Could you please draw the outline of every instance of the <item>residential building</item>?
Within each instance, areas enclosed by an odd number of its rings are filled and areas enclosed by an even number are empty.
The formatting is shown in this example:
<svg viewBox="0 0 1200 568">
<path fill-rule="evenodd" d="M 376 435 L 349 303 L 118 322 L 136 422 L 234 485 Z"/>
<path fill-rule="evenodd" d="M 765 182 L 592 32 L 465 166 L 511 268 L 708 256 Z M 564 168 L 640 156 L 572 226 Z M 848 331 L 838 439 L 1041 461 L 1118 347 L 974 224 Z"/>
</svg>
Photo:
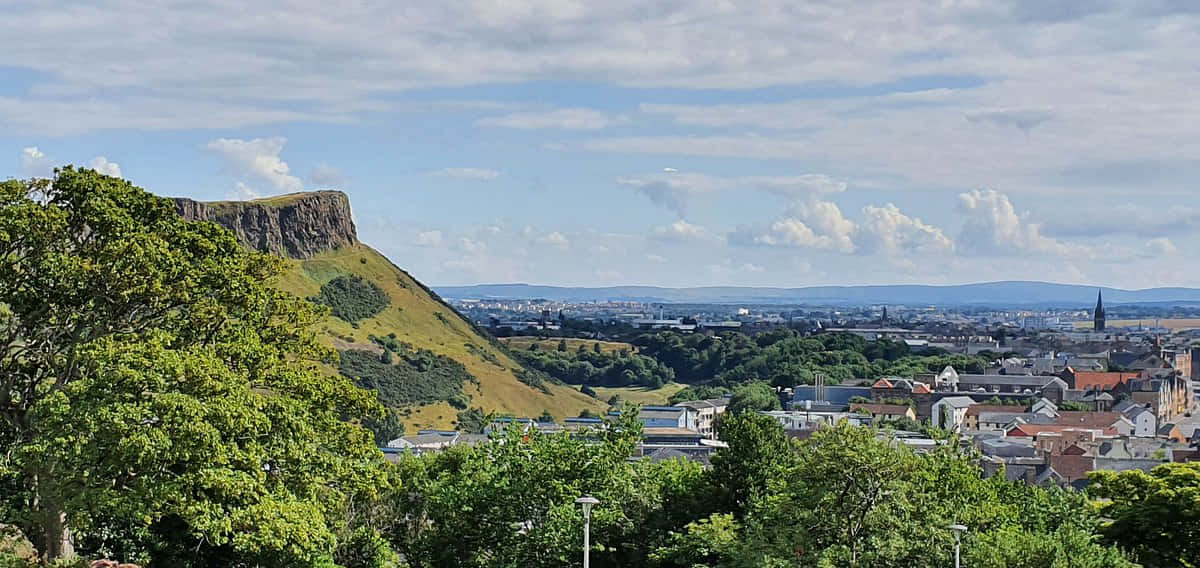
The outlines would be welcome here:
<svg viewBox="0 0 1200 568">
<path fill-rule="evenodd" d="M 725 412 L 729 402 L 728 398 L 713 399 L 681 402 L 674 406 L 687 408 L 694 414 L 696 430 L 707 439 L 716 439 L 715 423 L 718 417 Z"/>
<path fill-rule="evenodd" d="M 940 399 L 931 406 L 931 422 L 934 426 L 949 430 L 962 431 L 968 408 L 976 403 L 972 398 L 964 396 L 951 396 Z"/>
</svg>

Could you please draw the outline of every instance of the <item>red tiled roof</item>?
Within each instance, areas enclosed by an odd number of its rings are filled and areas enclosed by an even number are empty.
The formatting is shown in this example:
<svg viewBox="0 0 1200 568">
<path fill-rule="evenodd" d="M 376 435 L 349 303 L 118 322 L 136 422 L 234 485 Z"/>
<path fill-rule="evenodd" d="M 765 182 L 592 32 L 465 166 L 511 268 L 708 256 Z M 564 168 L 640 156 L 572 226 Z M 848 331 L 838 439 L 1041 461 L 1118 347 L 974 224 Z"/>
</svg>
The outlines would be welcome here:
<svg viewBox="0 0 1200 568">
<path fill-rule="evenodd" d="M 876 388 L 887 389 L 894 388 L 894 386 L 891 382 L 886 379 L 880 379 L 874 383 L 871 388 Z"/>
<path fill-rule="evenodd" d="M 928 394 L 932 392 L 928 386 L 923 383 L 916 383 L 912 391 L 915 394 Z"/>
<path fill-rule="evenodd" d="M 1074 373 L 1075 381 L 1075 388 L 1082 390 L 1097 388 L 1104 390 L 1110 390 L 1132 378 L 1137 378 L 1140 374 L 1125 372 L 1081 372 Z"/>
</svg>

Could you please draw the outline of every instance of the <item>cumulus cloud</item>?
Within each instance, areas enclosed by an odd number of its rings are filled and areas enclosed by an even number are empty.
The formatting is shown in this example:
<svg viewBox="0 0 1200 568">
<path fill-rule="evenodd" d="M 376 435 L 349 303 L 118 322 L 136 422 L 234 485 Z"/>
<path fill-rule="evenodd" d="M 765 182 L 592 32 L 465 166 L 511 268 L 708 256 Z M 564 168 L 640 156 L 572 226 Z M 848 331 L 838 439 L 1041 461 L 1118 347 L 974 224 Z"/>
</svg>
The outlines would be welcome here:
<svg viewBox="0 0 1200 568">
<path fill-rule="evenodd" d="M 485 243 L 481 241 L 467 237 L 459 237 L 457 244 L 457 249 L 470 254 L 478 254 L 484 252 L 487 248 Z"/>
<path fill-rule="evenodd" d="M 500 116 L 482 118 L 477 121 L 478 125 L 522 129 L 599 130 L 618 124 L 627 122 L 628 118 L 621 116 L 611 116 L 605 113 L 592 109 L 584 108 L 565 108 L 539 112 L 535 111 L 512 113 Z"/>
<path fill-rule="evenodd" d="M 1152 239 L 1145 244 L 1143 251 L 1143 256 L 1150 258 L 1155 258 L 1174 255 L 1178 253 L 1178 249 L 1170 239 L 1165 237 Z"/>
<path fill-rule="evenodd" d="M 52 173 L 54 164 L 52 160 L 36 146 L 23 148 L 21 153 L 19 162 L 22 175 L 32 177 L 49 177 Z"/>
<path fill-rule="evenodd" d="M 105 175 L 118 178 L 122 177 L 121 170 L 119 164 L 109 161 L 105 156 L 98 156 L 89 161 L 87 167 Z"/>
<path fill-rule="evenodd" d="M 853 236 L 856 229 L 855 223 L 844 217 L 837 205 L 831 202 L 815 202 L 810 204 L 799 205 L 787 216 L 777 219 L 764 229 L 749 227 L 740 227 L 730 234 L 729 240 L 735 244 L 777 247 L 807 248 L 852 254 L 857 248 L 853 241 Z"/>
<path fill-rule="evenodd" d="M 294 192 L 303 190 L 303 181 L 291 173 L 288 164 L 279 157 L 287 142 L 287 138 L 279 137 L 246 140 L 222 138 L 209 142 L 206 148 L 220 156 L 223 160 L 227 171 L 233 176 L 264 182 L 270 185 L 275 191 Z"/>
<path fill-rule="evenodd" d="M 959 195 L 958 211 L 967 217 L 958 239 L 959 245 L 968 253 L 1010 255 L 1031 253 L 1059 257 L 1077 256 L 1088 257 L 1091 253 L 1086 247 L 1057 240 L 1043 235 L 1039 224 L 1028 221 L 1027 215 L 1019 214 L 1007 195 L 993 190 L 976 190 Z"/>
<path fill-rule="evenodd" d="M 569 247 L 570 243 L 569 239 L 563 234 L 560 232 L 554 231 L 540 236 L 535 239 L 536 243 L 549 246 L 560 249 L 566 249 Z"/>
<path fill-rule="evenodd" d="M 704 240 L 709 238 L 709 232 L 703 227 L 689 223 L 687 221 L 680 219 L 668 225 L 654 228 L 650 233 L 650 237 L 657 240 L 672 242 L 680 242 Z"/>
<path fill-rule="evenodd" d="M 859 224 L 856 239 L 865 249 L 890 253 L 910 252 L 924 254 L 952 253 L 955 249 L 955 244 L 940 228 L 924 223 L 921 219 L 908 216 L 892 203 L 881 206 L 869 205 L 863 208 L 863 219 Z"/>
<path fill-rule="evenodd" d="M 234 190 L 227 195 L 227 199 L 244 201 L 257 199 L 263 196 L 259 192 L 245 183 L 240 181 L 235 183 Z"/>
<path fill-rule="evenodd" d="M 480 168 L 456 167 L 438 169 L 430 173 L 431 176 L 474 181 L 490 181 L 499 177 L 502 173 L 495 170 Z"/>
</svg>

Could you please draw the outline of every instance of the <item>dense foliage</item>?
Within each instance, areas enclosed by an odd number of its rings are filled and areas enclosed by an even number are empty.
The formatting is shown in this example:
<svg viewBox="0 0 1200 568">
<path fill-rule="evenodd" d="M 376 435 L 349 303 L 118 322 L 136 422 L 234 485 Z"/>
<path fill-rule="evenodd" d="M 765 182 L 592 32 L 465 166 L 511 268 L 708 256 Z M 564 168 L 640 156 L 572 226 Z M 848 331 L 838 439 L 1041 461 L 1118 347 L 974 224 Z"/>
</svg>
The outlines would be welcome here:
<svg viewBox="0 0 1200 568">
<path fill-rule="evenodd" d="M 627 353 L 606 353 L 593 350 L 567 350 L 565 342 L 560 342 L 560 348 L 553 351 L 545 350 L 514 350 L 513 355 L 522 363 L 529 367 L 541 371 L 562 382 L 569 384 L 612 387 L 627 386 L 643 386 L 655 389 L 674 380 L 674 371 L 649 357 Z"/>
<path fill-rule="evenodd" d="M 462 364 L 455 360 L 428 350 L 403 346 L 397 351 L 385 350 L 382 354 L 365 350 L 342 350 L 339 371 L 344 375 L 352 379 L 361 387 L 376 391 L 380 400 L 385 406 L 392 407 L 447 401 L 461 394 L 464 381 L 475 380 Z"/>
<path fill-rule="evenodd" d="M 856 336 L 845 334 L 827 334 L 805 337 L 790 329 L 785 328 L 750 337 L 739 333 L 724 333 L 713 336 L 664 332 L 643 335 L 633 340 L 641 355 L 652 358 L 674 372 L 674 380 L 687 384 L 710 383 L 728 386 L 753 381 L 765 381 L 775 386 L 790 387 L 796 384 L 811 384 L 821 374 L 830 384 L 852 379 L 870 380 L 883 376 L 911 377 L 917 374 L 936 373 L 952 364 L 959 372 L 982 373 L 988 360 L 979 356 L 912 353 L 906 344 L 889 340 L 869 341 Z"/>
<path fill-rule="evenodd" d="M 309 300 L 329 307 L 333 316 L 353 324 L 363 319 L 371 318 L 378 314 L 390 304 L 390 298 L 385 291 L 375 284 L 357 275 L 341 275 L 322 285 L 319 293 Z"/>
<path fill-rule="evenodd" d="M 0 484 L 4 521 L 19 526 L 47 559 L 70 556 L 73 549 L 166 566 L 311 566 L 329 561 L 348 545 L 352 525 L 343 514 L 352 501 L 372 498 L 386 482 L 380 456 L 368 432 L 342 418 L 376 415 L 375 398 L 345 380 L 324 376 L 317 365 L 333 355 L 316 344 L 311 328 L 320 315 L 311 304 L 270 288 L 284 261 L 241 248 L 230 232 L 210 223 L 184 223 L 170 200 L 153 196 L 126 181 L 66 167 L 51 180 L 0 182 L 0 322 L 5 344 L 0 357 Z"/>
<path fill-rule="evenodd" d="M 1139 470 L 1119 472 L 1101 471 L 1088 474 L 1093 484 L 1089 489 L 1090 494 L 1102 499 L 1100 513 L 1111 520 L 1104 529 L 1104 535 L 1113 542 L 1122 543 L 1132 548 L 1140 561 L 1149 568 L 1164 567 L 1200 567 L 1200 463 L 1193 462 L 1185 464 L 1167 464 L 1156 468 L 1148 474 Z"/>
<path fill-rule="evenodd" d="M 825 429 L 803 443 L 790 442 L 776 422 L 753 412 L 723 419 L 722 433 L 731 446 L 717 453 L 709 470 L 685 461 L 628 461 L 638 435 L 637 422 L 628 420 L 590 436 L 572 437 L 508 432 L 502 443 L 453 448 L 445 453 L 402 459 L 399 468 L 408 485 L 391 500 L 393 524 L 384 532 L 415 567 L 557 567 L 578 563 L 582 518 L 574 499 L 588 493 L 601 500 L 592 513 L 592 566 L 652 566 L 664 568 L 745 567 L 940 567 L 952 564 L 953 536 L 945 526 L 960 522 L 971 529 L 963 537 L 963 552 L 973 565 L 1000 568 L 1056 568 L 1062 566 L 1129 568 L 1134 566 L 1119 550 L 1097 543 L 1099 522 L 1082 494 L 982 478 L 978 467 L 952 443 L 923 456 L 881 437 L 875 430 L 844 425 Z"/>
</svg>

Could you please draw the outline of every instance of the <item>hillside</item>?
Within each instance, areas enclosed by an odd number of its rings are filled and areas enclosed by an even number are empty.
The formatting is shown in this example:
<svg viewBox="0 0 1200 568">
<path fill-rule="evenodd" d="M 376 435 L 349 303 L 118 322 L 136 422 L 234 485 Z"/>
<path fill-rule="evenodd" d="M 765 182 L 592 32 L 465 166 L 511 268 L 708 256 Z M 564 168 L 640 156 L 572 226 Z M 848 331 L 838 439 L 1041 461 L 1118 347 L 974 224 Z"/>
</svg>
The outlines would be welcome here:
<svg viewBox="0 0 1200 568">
<path fill-rule="evenodd" d="M 604 404 L 567 386 L 546 383 L 544 391 L 521 382 L 516 377 L 522 368 L 425 286 L 369 246 L 358 242 L 349 213 L 349 199 L 340 192 L 311 192 L 248 202 L 202 203 L 177 199 L 181 213 L 190 218 L 212 220 L 233 229 L 241 242 L 259 249 L 288 253 L 290 268 L 278 282 L 278 288 L 308 299 L 322 294 L 322 286 L 340 277 L 357 276 L 374 285 L 387 296 L 386 307 L 374 315 L 353 322 L 329 315 L 320 326 L 321 341 L 342 351 L 357 350 L 382 355 L 386 348 L 370 337 L 401 343 L 403 352 L 426 350 L 459 363 L 472 378 L 462 383 L 461 392 L 471 400 L 465 404 L 491 412 L 537 417 L 546 409 L 559 418 L 577 415 L 583 409 L 603 410 Z M 447 428 L 453 426 L 458 409 L 443 401 L 429 404 L 410 404 L 404 421 L 409 431 L 419 428 Z"/>
</svg>

